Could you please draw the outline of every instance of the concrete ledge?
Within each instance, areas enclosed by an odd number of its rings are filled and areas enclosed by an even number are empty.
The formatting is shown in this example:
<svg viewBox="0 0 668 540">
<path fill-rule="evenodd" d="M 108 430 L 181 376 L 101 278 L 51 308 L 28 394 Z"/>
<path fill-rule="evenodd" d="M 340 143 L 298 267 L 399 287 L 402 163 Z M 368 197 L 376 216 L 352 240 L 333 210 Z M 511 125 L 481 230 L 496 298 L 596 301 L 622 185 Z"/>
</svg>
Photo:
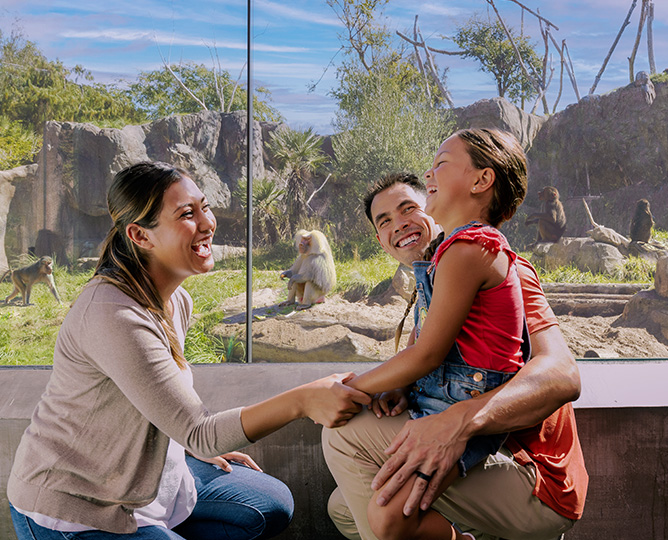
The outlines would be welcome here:
<svg viewBox="0 0 668 540">
<path fill-rule="evenodd" d="M 566 537 L 572 540 L 598 540 L 602 538 L 635 539 L 668 539 L 668 396 L 664 384 L 668 377 L 668 360 L 604 361 L 579 361 L 583 383 L 582 397 L 575 404 L 580 436 L 590 476 L 590 487 L 584 517 Z M 307 539 L 332 540 L 341 538 L 326 516 L 326 500 L 335 486 L 322 457 L 320 446 L 320 427 L 307 420 L 294 423 L 254 445 L 247 450 L 267 472 L 285 481 L 293 491 L 296 505 L 295 520 L 280 539 Z M 195 387 L 209 408 L 216 410 L 253 403 L 299 384 L 336 372 L 354 371 L 360 373 L 375 365 L 370 363 L 301 364 L 231 364 L 194 366 Z M 6 483 L 16 447 L 50 375 L 50 367 L 0 367 L 0 539 L 14 539 L 6 495 Z"/>
</svg>

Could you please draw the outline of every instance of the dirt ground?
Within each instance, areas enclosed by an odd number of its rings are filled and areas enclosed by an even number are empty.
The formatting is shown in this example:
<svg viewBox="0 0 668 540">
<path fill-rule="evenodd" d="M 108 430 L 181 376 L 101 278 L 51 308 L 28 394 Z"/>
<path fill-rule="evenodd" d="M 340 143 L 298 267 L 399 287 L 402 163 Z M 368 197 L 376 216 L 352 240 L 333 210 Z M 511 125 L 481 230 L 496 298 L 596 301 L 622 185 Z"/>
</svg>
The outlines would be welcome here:
<svg viewBox="0 0 668 540">
<path fill-rule="evenodd" d="M 381 360 L 389 358 L 394 352 L 394 331 L 406 308 L 406 302 L 397 295 L 380 303 L 367 300 L 351 303 L 337 296 L 326 299 L 325 303 L 300 311 L 279 307 L 277 303 L 280 292 L 266 289 L 254 296 L 254 304 L 261 307 L 256 309 L 253 325 L 254 356 L 261 355 L 260 361 L 287 361 L 291 362 Z M 642 358 L 653 357 L 668 358 L 668 348 L 644 328 L 631 328 L 614 325 L 619 317 L 578 317 L 565 315 L 558 317 L 561 330 L 575 357 L 598 356 L 605 358 Z M 228 313 L 234 313 L 215 329 L 216 333 L 228 336 L 245 329 L 243 309 L 246 297 L 237 297 L 227 301 L 224 307 Z M 401 342 L 404 346 L 412 326 L 412 317 L 408 316 Z"/>
<path fill-rule="evenodd" d="M 662 343 L 644 328 L 634 328 L 622 327 L 612 325 L 619 317 L 586 317 L 558 316 L 560 327 L 573 354 L 578 358 L 584 357 L 587 350 L 600 350 L 602 357 L 612 357 L 604 352 L 611 352 L 621 358 L 644 358 L 649 357 L 668 358 L 668 347 Z"/>
</svg>

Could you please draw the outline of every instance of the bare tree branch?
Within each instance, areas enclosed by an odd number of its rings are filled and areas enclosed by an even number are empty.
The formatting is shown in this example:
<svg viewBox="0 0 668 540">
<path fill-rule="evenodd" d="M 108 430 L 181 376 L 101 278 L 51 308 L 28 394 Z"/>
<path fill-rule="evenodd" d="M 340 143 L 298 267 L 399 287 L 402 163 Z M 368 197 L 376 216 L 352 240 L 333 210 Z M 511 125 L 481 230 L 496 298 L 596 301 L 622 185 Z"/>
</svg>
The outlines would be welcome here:
<svg viewBox="0 0 668 540">
<path fill-rule="evenodd" d="M 565 66 L 568 74 L 570 78 L 578 101 L 580 100 L 580 96 L 575 76 L 575 72 L 566 42 L 565 38 L 562 42 L 568 61 Z"/>
<path fill-rule="evenodd" d="M 536 89 L 543 102 L 544 113 L 549 115 L 549 110 L 546 99 L 544 94 L 545 90 L 541 85 L 540 78 L 531 64 L 529 65 L 534 73 L 533 76 L 529 73 L 518 48 L 495 5 L 493 0 L 485 0 L 491 5 L 495 12 L 499 21 L 505 32 L 512 46 L 521 68 L 525 75 Z"/>
<path fill-rule="evenodd" d="M 654 54 L 653 31 L 654 9 L 654 0 L 649 0 L 647 22 L 647 40 L 648 58 L 650 69 L 651 74 L 656 74 L 656 68 Z"/>
<path fill-rule="evenodd" d="M 418 35 L 421 41 L 425 45 L 423 46 L 430 70 L 431 74 L 439 89 L 441 94 L 448 104 L 450 108 L 454 108 L 454 104 L 448 91 L 443 84 L 438 75 L 438 71 L 433 60 L 433 57 L 426 44 L 418 28 Z"/>
<path fill-rule="evenodd" d="M 221 70 L 220 60 L 217 49 L 215 46 L 215 40 L 212 46 L 206 45 L 209 50 L 213 66 L 214 85 L 215 87 L 216 93 L 219 99 L 220 111 L 223 112 L 225 111 L 225 99 L 222 87 L 219 80 L 218 74 Z"/>
<path fill-rule="evenodd" d="M 553 77 L 554 72 L 554 68 L 550 62 L 549 72 L 550 70 L 550 75 L 548 79 L 544 88 L 542 88 L 535 100 L 534 106 L 532 107 L 531 114 L 534 114 L 539 102 L 543 100 L 544 108 L 547 107 L 547 102 L 545 98 L 545 93 L 551 82 Z M 549 108 L 545 113 L 545 114 L 549 114 Z"/>
<path fill-rule="evenodd" d="M 516 4 L 536 17 L 545 23 L 545 24 L 554 28 L 558 31 L 559 29 L 558 27 L 540 15 L 534 12 L 530 9 L 518 1 L 516 0 L 509 0 L 512 2 Z"/>
<path fill-rule="evenodd" d="M 190 90 L 176 73 L 172 69 L 167 62 L 159 48 L 159 52 L 164 66 L 179 84 L 183 88 L 185 92 L 193 98 L 203 110 L 208 110 L 206 104 L 202 101 Z"/>
<path fill-rule="evenodd" d="M 239 86 L 240 80 L 245 69 L 247 65 L 247 62 L 244 62 L 244 63 L 235 82 L 235 83 L 229 102 L 228 107 L 226 112 L 230 112 L 231 108 L 233 104 L 236 91 Z"/>
<path fill-rule="evenodd" d="M 425 48 L 432 52 L 448 55 L 463 55 L 467 53 L 464 51 L 450 51 L 439 49 L 434 48 L 425 44 L 423 40 L 419 42 L 411 39 L 400 32 L 396 31 L 397 35 L 411 44 L 417 46 Z"/>
<path fill-rule="evenodd" d="M 565 39 L 562 42 L 561 48 L 557 43 L 554 37 L 553 37 L 550 32 L 549 37 L 557 50 L 562 51 L 562 61 L 564 58 L 563 53 L 565 53 L 568 60 L 565 64 L 565 68 L 570 80 L 574 90 L 576 97 L 579 102 L 580 96 L 576 81 L 574 72 Z"/>
<path fill-rule="evenodd" d="M 420 73 L 423 77 L 425 82 L 425 92 L 431 104 L 431 92 L 429 83 L 420 54 L 417 44 L 417 37 L 418 33 L 417 28 L 418 15 L 415 15 L 413 31 L 414 39 L 415 43 L 413 43 L 414 50 Z"/>
<path fill-rule="evenodd" d="M 564 55 L 564 51 L 565 41 L 562 41 L 562 48 L 558 50 L 561 58 L 560 69 L 559 90 L 553 105 L 553 114 L 555 113 L 562 94 L 563 88 L 563 80 L 565 60 Z M 549 33 L 549 27 L 547 31 Z"/>
<path fill-rule="evenodd" d="M 598 84 L 610 58 L 619 41 L 624 30 L 630 23 L 630 19 L 631 15 L 637 4 L 637 0 L 633 0 L 632 4 L 622 25 L 605 59 L 601 68 L 598 73 L 590 90 L 589 91 L 589 95 L 593 94 Z"/>
<path fill-rule="evenodd" d="M 630 83 L 633 83 L 635 78 L 634 69 L 634 65 L 637 52 L 640 42 L 644 25 L 647 17 L 647 6 L 648 8 L 647 0 L 642 0 L 641 6 L 641 10 L 636 37 L 632 50 L 631 55 L 628 59 L 629 63 L 629 73 Z"/>
<path fill-rule="evenodd" d="M 306 202 L 306 206 L 313 212 L 313 208 L 311 208 L 309 204 L 317 192 L 321 191 L 331 176 L 331 172 L 330 175 L 329 173 L 321 186 L 312 193 Z"/>
</svg>

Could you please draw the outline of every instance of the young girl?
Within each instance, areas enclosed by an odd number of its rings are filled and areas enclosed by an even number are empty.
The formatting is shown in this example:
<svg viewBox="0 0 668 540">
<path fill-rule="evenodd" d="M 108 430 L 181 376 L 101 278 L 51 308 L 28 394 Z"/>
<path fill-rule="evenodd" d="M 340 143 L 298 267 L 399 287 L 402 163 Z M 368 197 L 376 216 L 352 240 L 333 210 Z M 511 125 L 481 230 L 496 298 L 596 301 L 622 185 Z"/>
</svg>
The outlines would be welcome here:
<svg viewBox="0 0 668 540">
<path fill-rule="evenodd" d="M 249 456 L 234 451 L 306 415 L 327 426 L 342 425 L 359 410 L 358 403 L 369 403 L 369 396 L 340 384 L 341 376 L 333 376 L 297 387 L 255 405 L 218 412 L 209 412 L 193 389 L 191 372 L 182 352 L 193 300 L 181 286 L 186 277 L 207 272 L 214 266 L 210 247 L 217 223 L 204 195 L 186 172 L 163 163 L 144 163 L 131 166 L 116 174 L 108 194 L 109 211 L 114 224 L 106 240 L 93 280 L 85 287 L 64 320 L 55 347 L 53 373 L 19 445 L 6 489 L 18 540 L 84 539 L 89 540 L 206 540 L 270 538 L 280 533 L 289 523 L 293 509 L 292 495 L 284 484 L 261 471 Z"/>
<path fill-rule="evenodd" d="M 350 385 L 371 394 L 387 392 L 380 397 L 384 411 L 389 411 L 388 403 L 406 403 L 401 394 L 412 387 L 409 398 L 412 416 L 438 413 L 457 401 L 472 398 L 505 382 L 523 365 L 523 339 L 524 317 L 520 282 L 514 263 L 516 257 L 502 234 L 495 228 L 512 216 L 525 196 L 527 183 L 525 156 L 517 140 L 510 134 L 494 130 L 469 129 L 459 131 L 446 140 L 438 150 L 432 168 L 425 173 L 427 192 L 426 212 L 449 234 L 436 251 L 431 262 L 414 262 L 418 296 L 416 314 L 415 343 L 380 366 L 350 381 Z M 407 484 L 386 506 L 378 506 L 373 497 L 368 508 L 369 522 L 374 533 L 381 539 L 458 539 L 470 537 L 457 531 L 436 511 L 417 512 L 406 518 L 402 509 L 412 486 Z M 472 438 L 458 464 L 443 478 L 435 478 L 442 493 L 456 478 L 500 448 L 505 436 Z M 431 482 L 431 471 L 417 471 L 418 478 Z M 405 405 L 398 405 L 390 412 L 397 415 Z M 388 393 L 393 388 L 405 389 Z"/>
</svg>

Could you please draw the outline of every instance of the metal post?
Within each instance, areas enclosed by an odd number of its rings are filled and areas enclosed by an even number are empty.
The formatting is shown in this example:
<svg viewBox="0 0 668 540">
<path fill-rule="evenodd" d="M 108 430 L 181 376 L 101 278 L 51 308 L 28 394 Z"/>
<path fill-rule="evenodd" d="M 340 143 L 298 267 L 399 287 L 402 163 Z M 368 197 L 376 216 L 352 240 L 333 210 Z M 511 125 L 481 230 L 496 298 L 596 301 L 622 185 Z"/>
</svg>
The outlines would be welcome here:
<svg viewBox="0 0 668 540">
<path fill-rule="evenodd" d="M 253 183 L 252 156 L 253 144 L 253 101 L 252 68 L 252 0 L 247 0 L 247 217 L 246 268 L 246 362 L 252 362 L 252 288 L 253 279 L 252 252 L 252 222 L 253 208 L 252 203 Z"/>
</svg>

